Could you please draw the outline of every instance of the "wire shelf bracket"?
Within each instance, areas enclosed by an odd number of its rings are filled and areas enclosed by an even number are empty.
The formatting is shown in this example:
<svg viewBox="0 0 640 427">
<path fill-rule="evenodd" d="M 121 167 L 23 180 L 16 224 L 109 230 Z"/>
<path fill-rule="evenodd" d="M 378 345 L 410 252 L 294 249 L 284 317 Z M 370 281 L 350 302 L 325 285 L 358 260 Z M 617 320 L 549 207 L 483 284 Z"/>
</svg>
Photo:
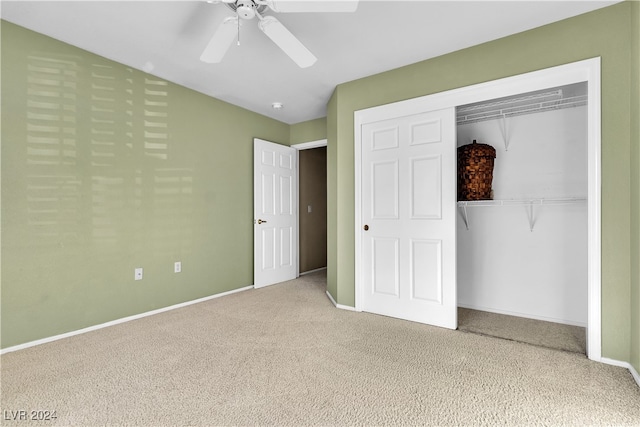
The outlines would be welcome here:
<svg viewBox="0 0 640 427">
<path fill-rule="evenodd" d="M 519 199 L 495 200 L 462 201 L 458 201 L 457 205 L 460 210 L 466 230 L 470 230 L 470 222 L 467 208 L 505 206 L 525 206 L 526 208 L 529 227 L 530 231 L 533 232 L 536 220 L 535 211 L 534 206 L 550 205 L 575 204 L 586 202 L 588 198 L 580 197 L 574 197 L 570 198 L 559 198 Z"/>
</svg>

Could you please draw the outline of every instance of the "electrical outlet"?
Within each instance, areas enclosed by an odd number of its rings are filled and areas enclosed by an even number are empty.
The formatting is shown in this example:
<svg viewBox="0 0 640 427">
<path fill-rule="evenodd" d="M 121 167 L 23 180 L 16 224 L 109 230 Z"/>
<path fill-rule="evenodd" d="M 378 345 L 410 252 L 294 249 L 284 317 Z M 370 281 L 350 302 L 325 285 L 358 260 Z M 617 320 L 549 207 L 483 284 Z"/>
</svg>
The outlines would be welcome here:
<svg viewBox="0 0 640 427">
<path fill-rule="evenodd" d="M 143 268 L 135 268 L 134 275 L 134 279 L 137 280 L 142 280 L 143 276 Z"/>
<path fill-rule="evenodd" d="M 308 213 L 312 213 L 312 205 L 308 205 Z"/>
<path fill-rule="evenodd" d="M 181 262 L 175 262 L 174 265 L 174 273 L 180 273 L 181 271 Z"/>
</svg>

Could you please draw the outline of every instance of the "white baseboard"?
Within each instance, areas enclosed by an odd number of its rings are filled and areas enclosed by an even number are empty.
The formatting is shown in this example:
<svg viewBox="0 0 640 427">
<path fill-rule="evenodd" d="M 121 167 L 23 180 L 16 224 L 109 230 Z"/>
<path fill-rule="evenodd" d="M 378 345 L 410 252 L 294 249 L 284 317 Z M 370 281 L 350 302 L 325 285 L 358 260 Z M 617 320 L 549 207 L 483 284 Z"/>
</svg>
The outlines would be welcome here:
<svg viewBox="0 0 640 427">
<path fill-rule="evenodd" d="M 340 304 L 337 303 L 332 296 L 327 290 L 326 293 L 326 294 L 330 300 L 336 308 L 342 309 L 350 311 L 358 311 L 353 307 Z"/>
<path fill-rule="evenodd" d="M 639 387 L 640 385 L 640 376 L 633 366 L 630 363 L 613 359 L 602 357 L 600 360 L 600 362 L 611 365 L 626 368 L 629 370 Z"/>
<path fill-rule="evenodd" d="M 569 325 L 583 327 L 587 327 L 587 323 L 581 322 L 577 322 L 568 320 L 552 318 L 522 313 L 484 307 L 472 304 L 466 304 L 458 302 L 458 307 L 482 311 L 525 318 Z"/>
<path fill-rule="evenodd" d="M 0 350 L 0 355 L 55 341 L 112 326 L 134 320 L 195 304 L 239 292 L 255 288 L 251 285 L 245 287 L 189 301 L 154 310 L 118 319 L 78 330 L 65 333 L 37 340 L 10 347 Z"/>
</svg>

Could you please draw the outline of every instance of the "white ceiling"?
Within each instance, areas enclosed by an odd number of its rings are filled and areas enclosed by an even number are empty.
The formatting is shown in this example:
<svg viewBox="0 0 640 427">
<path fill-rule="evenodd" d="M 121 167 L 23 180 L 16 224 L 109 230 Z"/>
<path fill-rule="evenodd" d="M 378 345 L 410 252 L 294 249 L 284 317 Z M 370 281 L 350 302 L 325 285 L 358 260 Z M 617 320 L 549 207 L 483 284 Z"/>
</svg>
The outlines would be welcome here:
<svg viewBox="0 0 640 427">
<path fill-rule="evenodd" d="M 387 1 L 361 0 L 356 13 L 283 13 L 273 14 L 314 53 L 318 60 L 311 68 L 301 69 L 258 29 L 256 20 L 244 22 L 241 31 L 241 46 L 233 45 L 220 64 L 206 64 L 199 61 L 200 54 L 223 19 L 234 14 L 223 4 L 211 4 L 201 1 L 4 1 L 0 5 L 3 19 L 63 41 L 102 56 L 225 101 L 290 124 L 325 116 L 327 102 L 338 84 L 406 65 L 499 38 L 614 4 L 621 0 L 602 1 L 582 0 L 560 1 Z M 272 102 L 283 102 L 284 108 L 278 111 L 271 109 Z"/>
</svg>

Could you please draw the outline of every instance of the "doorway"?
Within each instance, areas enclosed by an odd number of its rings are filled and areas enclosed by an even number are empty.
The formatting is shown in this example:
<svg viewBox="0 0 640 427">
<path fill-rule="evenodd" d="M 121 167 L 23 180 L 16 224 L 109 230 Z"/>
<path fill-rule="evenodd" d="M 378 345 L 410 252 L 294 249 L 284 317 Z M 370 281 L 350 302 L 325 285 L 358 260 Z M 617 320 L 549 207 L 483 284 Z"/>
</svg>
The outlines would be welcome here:
<svg viewBox="0 0 640 427">
<path fill-rule="evenodd" d="M 298 222 L 299 274 L 303 275 L 326 269 L 327 265 L 327 140 L 323 139 L 300 144 L 292 145 L 297 150 L 298 160 L 298 179 L 299 197 Z"/>
<path fill-rule="evenodd" d="M 600 361 L 601 356 L 601 301 L 600 296 L 601 282 L 600 275 L 601 263 L 600 240 L 600 98 L 600 58 L 587 60 L 453 90 L 372 108 L 355 112 L 355 217 L 356 269 L 355 267 L 356 310 L 363 311 L 363 295 L 371 284 L 365 284 L 362 257 L 367 255 L 363 250 L 361 231 L 364 224 L 362 217 L 362 187 L 361 160 L 362 129 L 365 124 L 396 117 L 406 116 L 410 110 L 414 114 L 447 108 L 451 108 L 504 97 L 582 82 L 587 82 L 587 196 L 585 201 L 587 208 L 587 352 L 589 359 Z M 453 176 L 446 179 L 456 180 Z"/>
<path fill-rule="evenodd" d="M 301 275 L 327 267 L 327 176 L 326 161 L 327 147 L 318 147 L 299 151 L 299 258 L 299 270 Z"/>
</svg>

